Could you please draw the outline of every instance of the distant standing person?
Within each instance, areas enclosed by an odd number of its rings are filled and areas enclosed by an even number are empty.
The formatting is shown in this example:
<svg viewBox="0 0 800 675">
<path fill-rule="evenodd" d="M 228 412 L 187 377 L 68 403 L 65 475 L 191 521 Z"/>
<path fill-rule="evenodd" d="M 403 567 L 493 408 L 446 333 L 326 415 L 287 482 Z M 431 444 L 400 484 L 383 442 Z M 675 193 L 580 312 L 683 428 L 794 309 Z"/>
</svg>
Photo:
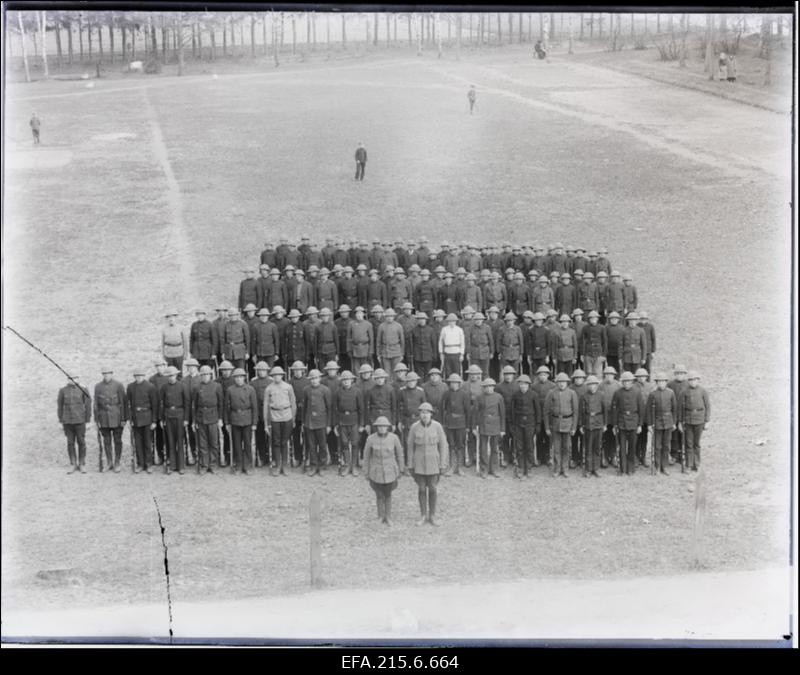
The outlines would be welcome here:
<svg viewBox="0 0 800 675">
<path fill-rule="evenodd" d="M 539 59 L 544 59 L 546 56 L 546 51 L 541 40 L 538 40 L 535 44 L 535 52 Z"/>
<path fill-rule="evenodd" d="M 364 177 L 365 167 L 367 160 L 367 153 L 363 143 L 359 142 L 355 155 L 356 166 L 355 181 L 363 181 Z"/>
<path fill-rule="evenodd" d="M 470 114 L 473 114 L 473 110 L 476 102 L 476 90 L 475 85 L 471 85 L 469 90 L 467 96 L 469 102 L 470 110 Z"/>
<path fill-rule="evenodd" d="M 34 112 L 31 117 L 29 122 L 32 132 L 34 142 L 35 146 L 40 144 L 40 130 L 41 124 L 40 120 Z"/>
</svg>

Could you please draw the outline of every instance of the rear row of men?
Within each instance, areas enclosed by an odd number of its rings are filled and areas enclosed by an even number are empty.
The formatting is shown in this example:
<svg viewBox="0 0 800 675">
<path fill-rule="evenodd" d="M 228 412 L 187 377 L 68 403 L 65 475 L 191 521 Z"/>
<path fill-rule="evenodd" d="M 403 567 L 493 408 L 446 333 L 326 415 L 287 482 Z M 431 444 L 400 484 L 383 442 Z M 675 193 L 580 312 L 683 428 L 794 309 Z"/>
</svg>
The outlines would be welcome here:
<svg viewBox="0 0 800 675">
<path fill-rule="evenodd" d="M 466 383 L 458 371 L 445 376 L 436 366 L 429 369 L 421 386 L 419 374 L 398 362 L 391 373 L 363 362 L 356 373 L 341 371 L 335 360 L 324 365 L 325 374 L 298 361 L 290 365 L 289 379 L 284 369 L 261 361 L 255 365 L 256 376 L 248 382 L 246 371 L 224 360 L 215 379 L 212 367 L 188 358 L 182 380 L 178 370 L 159 359 L 153 376 L 138 368 L 127 388 L 113 378 L 113 369 L 105 368 L 92 398 L 85 387 L 72 380 L 58 393 L 58 417 L 66 437 L 71 471 L 85 472 L 86 426 L 94 415 L 103 470 L 103 448 L 108 469 L 119 473 L 124 426 L 129 425 L 133 470 L 151 472 L 156 456 L 165 473 L 185 471 L 188 463 L 200 473 L 213 473 L 214 467 L 229 466 L 233 472 L 250 473 L 255 466 L 270 467 L 273 475 L 283 475 L 295 464 L 310 475 L 319 475 L 324 464 L 338 464 L 340 475 L 357 475 L 363 451 L 378 419 L 385 419 L 407 449 L 408 432 L 419 419 L 421 407 L 427 407 L 446 435 L 448 458 L 442 465 L 449 475 L 461 475 L 471 465 L 484 478 L 511 464 L 515 478 L 527 478 L 532 467 L 548 464 L 554 476 L 567 476 L 567 469 L 582 466 L 584 476 L 598 476 L 598 470 L 610 465 L 629 476 L 641 464 L 668 475 L 668 466 L 676 461 L 696 471 L 700 461 L 700 438 L 710 416 L 710 401 L 697 373 L 676 365 L 673 379 L 660 372 L 650 384 L 647 370 L 624 371 L 618 381 L 615 367 L 605 366 L 601 379 L 576 368 L 571 375 L 560 371 L 553 381 L 549 367 L 541 365 L 532 377 L 509 365 L 503 367 L 499 384 L 474 363 L 466 370 Z"/>
<path fill-rule="evenodd" d="M 521 317 L 510 311 L 501 318 L 499 307 L 491 306 L 486 315 L 467 305 L 458 314 L 435 310 L 429 315 L 406 303 L 399 314 L 392 308 L 373 307 L 369 320 L 364 307 L 340 306 L 335 320 L 331 309 L 310 307 L 303 318 L 296 308 L 287 315 L 282 305 L 270 310 L 249 305 L 243 320 L 236 309 L 219 310 L 219 316 L 211 323 L 202 309 L 196 311 L 196 318 L 188 332 L 176 325 L 177 312 L 169 312 L 161 338 L 162 356 L 180 371 L 187 356 L 213 368 L 226 359 L 253 377 L 255 364 L 262 362 L 287 368 L 296 361 L 320 368 L 332 360 L 355 373 L 364 362 L 392 373 L 395 365 L 402 361 L 423 378 L 435 364 L 443 370 L 445 378 L 454 372 L 461 373 L 471 365 L 477 365 L 485 376 L 499 379 L 501 369 L 506 366 L 533 377 L 541 366 L 548 366 L 553 377 L 561 371 L 570 375 L 577 366 L 602 379 L 604 365 L 612 365 L 618 372 L 645 367 L 649 372 L 656 349 L 656 331 L 646 312 L 630 311 L 624 319 L 616 312 L 610 313 L 604 326 L 596 309 L 589 311 L 584 322 L 584 312 L 579 308 L 559 317 L 552 308 L 544 314 L 525 310 Z"/>
</svg>

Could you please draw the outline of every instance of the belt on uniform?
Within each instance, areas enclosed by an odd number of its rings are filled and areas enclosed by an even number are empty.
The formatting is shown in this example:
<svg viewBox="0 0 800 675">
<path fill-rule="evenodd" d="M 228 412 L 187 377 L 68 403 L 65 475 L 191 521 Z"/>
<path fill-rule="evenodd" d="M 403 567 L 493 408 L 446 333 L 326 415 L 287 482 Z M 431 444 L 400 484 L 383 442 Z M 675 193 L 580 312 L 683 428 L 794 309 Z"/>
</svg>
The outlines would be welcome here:
<svg viewBox="0 0 800 675">
<path fill-rule="evenodd" d="M 574 415 L 572 414 L 567 415 L 553 414 L 552 417 L 556 417 L 561 419 L 565 419 L 570 418 Z"/>
<path fill-rule="evenodd" d="M 167 406 L 167 409 L 170 410 L 181 410 L 183 409 L 182 405 L 181 407 L 175 406 Z"/>
<path fill-rule="evenodd" d="M 240 411 L 246 410 L 250 410 L 251 408 L 249 407 L 247 408 L 232 408 L 231 410 L 235 412 Z"/>
<path fill-rule="evenodd" d="M 181 346 L 184 344 L 181 342 L 177 343 L 165 343 L 166 346 Z"/>
<path fill-rule="evenodd" d="M 151 408 L 149 407 L 136 407 L 135 409 L 136 411 L 140 411 L 151 410 Z"/>
<path fill-rule="evenodd" d="M 705 410 L 705 408 L 700 408 L 702 409 L 689 409 L 689 412 L 704 412 Z"/>
<path fill-rule="evenodd" d="M 287 405 L 279 407 L 271 406 L 270 405 L 270 410 L 278 412 L 281 411 L 292 408 L 291 407 L 291 405 Z"/>
</svg>

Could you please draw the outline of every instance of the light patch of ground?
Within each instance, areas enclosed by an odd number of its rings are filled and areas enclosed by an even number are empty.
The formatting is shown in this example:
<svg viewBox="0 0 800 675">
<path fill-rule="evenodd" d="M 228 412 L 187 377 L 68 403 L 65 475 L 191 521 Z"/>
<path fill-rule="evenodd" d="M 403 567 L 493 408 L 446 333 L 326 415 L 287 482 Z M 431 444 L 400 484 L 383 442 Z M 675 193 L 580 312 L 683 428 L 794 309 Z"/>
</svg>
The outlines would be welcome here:
<svg viewBox="0 0 800 675">
<path fill-rule="evenodd" d="M 101 141 L 106 141 L 127 140 L 136 138 L 136 134 L 127 132 L 114 132 L 110 133 L 100 134 L 92 136 L 92 140 Z"/>
<path fill-rule="evenodd" d="M 69 164 L 72 160 L 72 152 L 68 150 L 44 148 L 39 147 L 28 150 L 16 150 L 7 152 L 5 158 L 7 168 L 11 170 L 44 170 L 63 167 Z"/>
</svg>

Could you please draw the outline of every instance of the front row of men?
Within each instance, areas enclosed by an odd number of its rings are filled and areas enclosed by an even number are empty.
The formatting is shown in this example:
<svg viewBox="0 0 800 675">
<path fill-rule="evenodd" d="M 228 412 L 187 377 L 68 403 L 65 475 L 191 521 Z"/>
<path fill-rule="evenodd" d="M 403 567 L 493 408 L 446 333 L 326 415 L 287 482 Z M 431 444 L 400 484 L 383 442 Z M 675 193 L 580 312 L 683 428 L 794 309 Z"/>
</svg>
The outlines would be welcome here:
<svg viewBox="0 0 800 675">
<path fill-rule="evenodd" d="M 369 474 L 368 441 L 386 419 L 405 450 L 404 466 L 412 466 L 413 456 L 408 436 L 426 408 L 443 429 L 449 475 L 461 475 L 463 467 L 473 466 L 482 477 L 497 476 L 498 468 L 512 462 L 515 477 L 527 478 L 531 466 L 547 463 L 555 475 L 567 476 L 566 468 L 582 465 L 584 475 L 598 475 L 597 470 L 610 464 L 626 475 L 634 472 L 638 464 L 649 466 L 651 451 L 655 469 L 668 474 L 667 466 L 677 460 L 696 471 L 700 461 L 700 439 L 710 414 L 710 401 L 697 373 L 676 365 L 674 380 L 659 372 L 649 384 L 647 370 L 625 371 L 617 381 L 614 367 L 605 367 L 603 381 L 580 370 L 558 374 L 552 382 L 547 366 L 539 367 L 534 379 L 506 365 L 500 383 L 484 376 L 479 366 L 469 366 L 466 383 L 456 371 L 443 380 L 441 370 L 432 367 L 422 387 L 418 375 L 399 362 L 391 378 L 385 370 L 362 363 L 357 376 L 332 361 L 325 366 L 326 375 L 297 361 L 290 366 L 291 378 L 287 383 L 284 368 L 257 363 L 256 376 L 248 383 L 245 371 L 223 361 L 216 381 L 211 368 L 188 359 L 183 379 L 176 368 L 159 361 L 156 374 L 147 379 L 144 369 L 137 369 L 127 388 L 113 378 L 113 369 L 103 368 L 103 380 L 95 386 L 93 405 L 88 390 L 73 379 L 58 392 L 58 417 L 66 435 L 71 471 L 85 472 L 85 430 L 93 415 L 108 469 L 119 473 L 124 425 L 129 422 L 134 471 L 151 472 L 156 454 L 166 473 L 185 471 L 187 464 L 212 474 L 215 466 L 230 466 L 233 472 L 251 473 L 253 466 L 270 466 L 273 475 L 285 475 L 288 467 L 299 465 L 310 475 L 318 475 L 325 463 L 338 463 L 340 475 L 357 475 L 360 464 Z M 648 434 L 653 443 L 648 453 Z"/>
</svg>

